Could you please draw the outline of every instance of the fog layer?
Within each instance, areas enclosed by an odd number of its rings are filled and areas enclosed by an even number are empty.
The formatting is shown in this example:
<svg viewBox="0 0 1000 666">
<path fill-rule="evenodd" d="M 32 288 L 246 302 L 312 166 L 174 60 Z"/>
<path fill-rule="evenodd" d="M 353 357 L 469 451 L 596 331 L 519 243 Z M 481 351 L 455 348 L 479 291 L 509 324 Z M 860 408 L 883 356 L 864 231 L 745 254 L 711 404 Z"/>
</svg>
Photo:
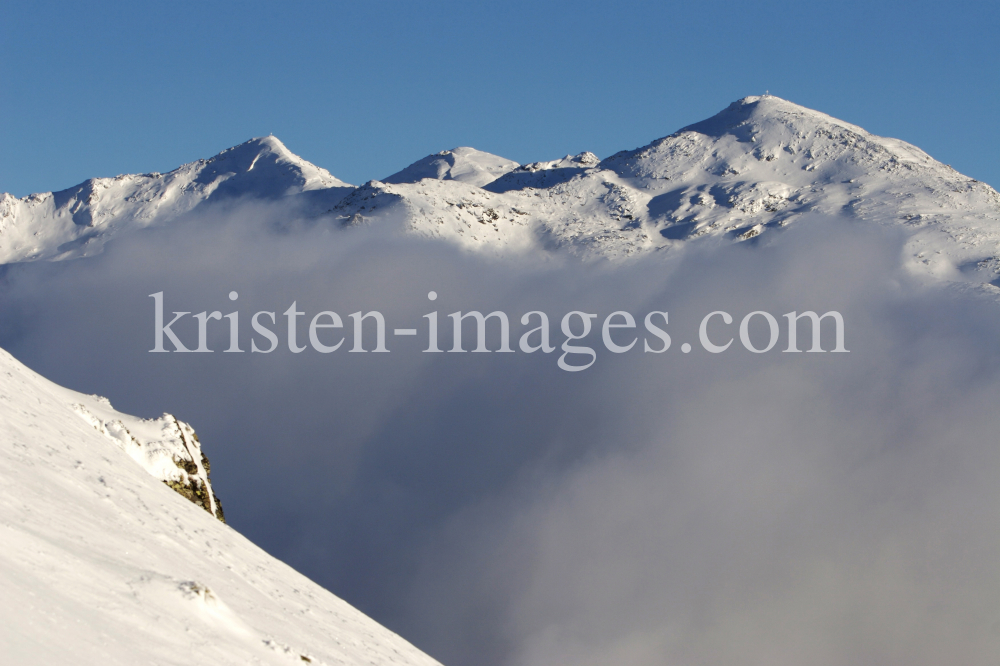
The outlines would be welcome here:
<svg viewBox="0 0 1000 666">
<path fill-rule="evenodd" d="M 213 479 L 232 527 L 449 665 L 654 664 L 987 664 L 1000 654 L 1000 455 L 997 448 L 1000 311 L 992 298 L 918 284 L 897 270 L 902 239 L 834 221 L 804 220 L 752 243 L 706 247 L 617 264 L 560 258 L 504 259 L 471 256 L 431 241 L 316 225 L 285 224 L 278 208 L 237 207 L 113 243 L 99 258 L 11 267 L 2 279 L 0 345 L 48 378 L 81 391 L 106 395 L 119 410 L 153 417 L 166 410 L 194 425 L 213 464 Z M 153 353 L 153 294 L 160 291 L 167 311 L 239 313 L 243 349 L 250 350 L 251 315 L 274 311 L 282 345 L 271 354 L 229 353 L 226 321 L 210 323 L 211 354 Z M 556 367 L 560 352 L 519 352 L 522 314 L 548 312 L 556 348 L 565 340 L 558 323 L 570 310 L 597 314 L 589 344 L 598 354 L 592 367 L 572 374 Z M 442 349 L 450 349 L 450 312 L 506 312 L 516 353 L 427 353 L 427 313 L 438 312 Z M 849 353 L 787 353 L 786 312 L 841 312 Z M 325 309 L 342 316 L 348 339 L 335 353 L 288 352 L 282 314 L 294 301 L 301 312 L 299 342 L 306 345 L 308 320 Z M 375 310 L 386 316 L 388 353 L 350 353 L 350 313 Z M 752 311 L 769 311 L 781 325 L 781 339 L 769 353 L 750 354 L 739 341 L 739 321 Z M 630 352 L 613 355 L 602 344 L 600 325 L 615 310 L 634 314 L 641 335 Z M 643 351 L 643 316 L 668 310 L 671 347 L 662 354 Z M 713 340 L 737 339 L 725 353 L 709 354 L 698 343 L 701 318 L 718 309 L 732 314 L 734 324 L 712 323 Z M 767 325 L 756 316 L 749 333 L 763 348 Z M 176 330 L 195 346 L 197 331 L 189 316 Z M 416 337 L 393 337 L 392 328 L 418 328 Z M 809 349 L 808 328 L 800 328 L 799 349 Z M 475 347 L 470 321 L 464 348 Z"/>
</svg>

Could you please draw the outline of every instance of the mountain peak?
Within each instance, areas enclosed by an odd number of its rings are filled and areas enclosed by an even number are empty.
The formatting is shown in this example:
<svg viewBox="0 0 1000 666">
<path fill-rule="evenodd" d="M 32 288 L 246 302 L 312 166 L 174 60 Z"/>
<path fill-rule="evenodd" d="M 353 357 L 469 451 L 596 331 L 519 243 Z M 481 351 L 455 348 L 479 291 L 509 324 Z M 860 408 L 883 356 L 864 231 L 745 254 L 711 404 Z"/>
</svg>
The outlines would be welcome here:
<svg viewBox="0 0 1000 666">
<path fill-rule="evenodd" d="M 289 150 L 283 142 L 274 135 L 255 137 L 235 146 L 223 150 L 218 154 L 206 161 L 225 159 L 249 159 L 252 163 L 254 159 L 264 156 L 271 156 L 276 160 L 298 165 L 307 165 L 314 166 Z"/>
<path fill-rule="evenodd" d="M 670 135 L 637 149 L 618 153 L 603 161 L 602 166 L 631 177 L 674 178 L 698 164 L 700 169 L 721 177 L 739 176 L 744 179 L 754 172 L 756 177 L 771 179 L 799 178 L 790 173 L 809 174 L 808 181 L 836 179 L 868 178 L 915 169 L 932 171 L 936 177 L 948 177 L 950 170 L 919 149 L 901 140 L 873 135 L 860 127 L 772 95 L 743 97 L 710 118 L 687 126 Z M 759 161 L 771 164 L 764 172 L 757 168 Z"/>
<path fill-rule="evenodd" d="M 458 147 L 422 158 L 404 169 L 382 180 L 382 182 L 393 184 L 414 183 L 424 179 L 447 180 L 454 180 L 481 187 L 519 167 L 518 163 L 508 159 L 469 147 Z"/>
<path fill-rule="evenodd" d="M 328 171 L 305 160 L 292 152 L 276 136 L 256 137 L 236 146 L 223 150 L 217 155 L 203 162 L 206 167 L 202 175 L 214 177 L 229 172 L 245 187 L 245 181 L 253 181 L 254 195 L 269 197 L 284 196 L 291 189 L 302 191 L 346 186 L 347 184 L 331 175 Z M 267 192 L 262 192 L 258 187 L 267 182 Z"/>
<path fill-rule="evenodd" d="M 738 129 L 763 131 L 769 127 L 780 125 L 802 129 L 806 126 L 831 125 L 861 134 L 869 134 L 861 128 L 818 111 L 794 103 L 776 96 L 768 94 L 760 96 L 748 96 L 734 102 L 712 117 L 685 127 L 675 134 L 691 131 L 715 137 L 725 134 L 736 134 Z"/>
<path fill-rule="evenodd" d="M 326 210 L 353 187 L 291 152 L 276 136 L 252 138 L 207 159 L 199 159 L 166 173 L 121 175 L 113 178 L 94 178 L 60 192 L 35 194 L 19 199 L 7 196 L 0 197 L 0 261 L 6 262 L 84 256 L 98 252 L 109 237 L 120 230 L 145 227 L 153 223 L 176 219 L 204 203 L 243 198 L 276 200 L 300 194 L 303 203 Z"/>
</svg>

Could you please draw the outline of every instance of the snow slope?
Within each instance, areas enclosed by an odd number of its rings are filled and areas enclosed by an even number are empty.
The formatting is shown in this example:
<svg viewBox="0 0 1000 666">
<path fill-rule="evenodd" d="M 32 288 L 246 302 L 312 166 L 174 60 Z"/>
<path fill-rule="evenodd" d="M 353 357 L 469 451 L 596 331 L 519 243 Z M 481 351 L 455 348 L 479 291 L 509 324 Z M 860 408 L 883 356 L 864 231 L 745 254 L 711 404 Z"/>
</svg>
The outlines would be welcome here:
<svg viewBox="0 0 1000 666">
<path fill-rule="evenodd" d="M 875 136 L 856 126 L 770 95 L 740 99 L 718 114 L 635 150 L 622 151 L 601 161 L 592 152 L 518 167 L 514 162 L 469 148 L 459 148 L 426 157 L 388 178 L 353 188 L 287 152 L 274 137 L 252 141 L 205 162 L 187 165 L 165 176 L 130 176 L 92 181 L 62 193 L 0 198 L 0 262 L 75 256 L 96 251 L 104 238 L 125 229 L 168 220 L 202 201 L 227 194 L 306 201 L 313 215 L 330 215 L 338 226 L 381 223 L 388 233 L 399 229 L 491 253 L 563 251 L 587 257 L 619 258 L 654 251 L 680 252 L 690 242 L 739 242 L 817 216 L 885 225 L 900 230 L 908 239 L 903 263 L 924 275 L 955 282 L 1000 283 L 1000 195 L 992 188 L 959 173 L 903 141 Z M 258 154 L 269 156 L 255 169 Z M 236 167 L 211 166 L 227 160 Z"/>
<path fill-rule="evenodd" d="M 0 542 L 0 663 L 24 665 L 135 664 L 354 664 L 433 665 L 437 662 L 287 566 L 275 560 L 201 508 L 166 487 L 159 477 L 172 472 L 169 451 L 186 427 L 170 417 L 146 422 L 114 412 L 106 401 L 55 386 L 0 350 Z"/>
</svg>

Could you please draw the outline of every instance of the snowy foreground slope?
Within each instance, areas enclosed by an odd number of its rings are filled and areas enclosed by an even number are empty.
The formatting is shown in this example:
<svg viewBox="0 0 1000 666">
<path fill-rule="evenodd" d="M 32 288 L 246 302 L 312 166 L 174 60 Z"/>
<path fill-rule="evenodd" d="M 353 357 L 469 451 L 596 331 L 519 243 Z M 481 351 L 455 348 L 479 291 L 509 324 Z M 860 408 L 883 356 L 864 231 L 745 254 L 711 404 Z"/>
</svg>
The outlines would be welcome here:
<svg viewBox="0 0 1000 666">
<path fill-rule="evenodd" d="M 289 152 L 275 137 L 258 139 L 166 174 L 97 179 L 63 192 L 0 198 L 0 263 L 80 256 L 96 252 L 107 239 L 129 229 L 170 221 L 201 205 L 238 197 L 287 202 L 290 215 L 312 216 L 338 226 L 378 224 L 492 253 L 564 251 L 583 256 L 616 258 L 654 251 L 681 252 L 690 242 L 740 242 L 819 215 L 898 228 L 909 239 L 903 261 L 909 268 L 948 281 L 988 284 L 1000 278 L 1000 195 L 989 186 L 962 175 L 906 142 L 872 135 L 861 128 L 773 96 L 739 99 L 717 115 L 635 150 L 622 151 L 603 160 L 590 153 L 519 166 L 509 160 L 469 148 L 459 148 L 426 157 L 394 175 L 353 188 Z"/>
<path fill-rule="evenodd" d="M 207 512 L 166 487 L 158 476 L 169 473 L 170 447 L 178 441 L 170 427 L 186 428 L 172 417 L 146 422 L 114 412 L 105 401 L 68 390 L 43 379 L 0 349 L 0 599 L 0 661 L 4 664 L 102 664 L 358 664 L 431 665 L 437 662 L 249 542 Z M 134 431 L 135 443 L 123 436 L 123 430 Z"/>
</svg>

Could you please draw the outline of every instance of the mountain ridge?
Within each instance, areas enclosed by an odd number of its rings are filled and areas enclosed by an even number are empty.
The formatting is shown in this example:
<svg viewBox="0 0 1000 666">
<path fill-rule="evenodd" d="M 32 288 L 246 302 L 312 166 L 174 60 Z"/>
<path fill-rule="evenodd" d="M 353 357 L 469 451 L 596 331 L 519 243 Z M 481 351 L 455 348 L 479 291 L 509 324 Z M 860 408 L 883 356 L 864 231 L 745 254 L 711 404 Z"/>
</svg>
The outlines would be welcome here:
<svg viewBox="0 0 1000 666">
<path fill-rule="evenodd" d="M 256 199 L 275 200 L 306 193 L 340 193 L 354 188 L 322 169 L 293 154 L 275 136 L 255 138 L 225 150 L 212 157 L 185 164 L 167 173 L 124 174 L 108 178 L 93 178 L 66 190 L 32 194 L 19 199 L 7 193 L 0 194 L 0 263 L 36 260 L 56 260 L 91 255 L 99 252 L 110 236 L 179 218 L 205 203 L 250 196 Z"/>
<path fill-rule="evenodd" d="M 295 213 L 345 227 L 389 221 L 385 228 L 448 241 L 470 250 L 497 254 L 562 251 L 586 257 L 621 258 L 657 251 L 679 252 L 689 241 L 743 241 L 817 215 L 870 222 L 902 229 L 909 239 L 904 265 L 939 279 L 987 284 L 1000 280 L 1000 196 L 990 186 L 967 177 L 904 141 L 873 135 L 858 126 L 770 95 L 745 97 L 712 116 L 638 148 L 621 151 L 601 160 L 591 153 L 524 165 L 467 147 L 429 155 L 387 178 L 353 187 L 291 153 L 274 137 L 252 140 L 209 159 L 187 164 L 166 175 L 120 176 L 52 194 L 0 198 L 0 263 L 85 256 L 98 252 L 108 238 L 132 229 L 172 221 L 195 207 L 238 198 L 295 203 Z M 179 186 L 159 190 L 143 180 L 173 175 Z M 106 181 L 131 180 L 132 195 L 112 188 Z"/>
</svg>

